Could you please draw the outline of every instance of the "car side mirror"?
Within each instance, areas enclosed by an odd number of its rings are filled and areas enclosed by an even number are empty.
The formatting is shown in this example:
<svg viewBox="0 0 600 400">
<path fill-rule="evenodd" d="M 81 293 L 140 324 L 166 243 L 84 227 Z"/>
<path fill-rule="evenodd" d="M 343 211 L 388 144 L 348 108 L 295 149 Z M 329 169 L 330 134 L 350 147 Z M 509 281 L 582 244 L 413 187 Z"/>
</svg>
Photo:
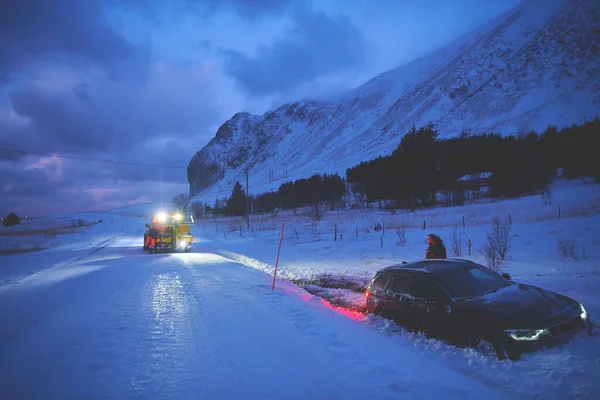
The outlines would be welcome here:
<svg viewBox="0 0 600 400">
<path fill-rule="evenodd" d="M 506 273 L 502 273 L 502 275 L 501 276 L 506 279 L 509 280 L 511 280 L 512 279 L 510 275 L 511 274 Z"/>
</svg>

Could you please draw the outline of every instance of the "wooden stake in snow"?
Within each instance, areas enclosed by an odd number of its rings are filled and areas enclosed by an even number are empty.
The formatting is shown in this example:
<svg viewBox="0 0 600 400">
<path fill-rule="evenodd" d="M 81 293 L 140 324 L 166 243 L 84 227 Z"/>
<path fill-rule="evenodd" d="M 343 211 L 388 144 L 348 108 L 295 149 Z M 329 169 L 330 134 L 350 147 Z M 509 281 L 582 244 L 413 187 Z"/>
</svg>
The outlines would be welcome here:
<svg viewBox="0 0 600 400">
<path fill-rule="evenodd" d="M 273 279 L 272 287 L 272 291 L 274 291 L 275 286 L 275 282 L 277 273 L 279 256 L 280 256 L 280 250 L 282 242 L 284 231 L 285 222 L 282 225 L 281 235 L 280 233 L 280 238 L 277 255 L 276 260 L 276 264 Z"/>
<path fill-rule="evenodd" d="M 468 254 L 471 255 L 471 239 L 468 239 Z"/>
<path fill-rule="evenodd" d="M 465 227 L 465 219 L 463 215 L 462 217 L 462 222 L 463 230 Z"/>
</svg>

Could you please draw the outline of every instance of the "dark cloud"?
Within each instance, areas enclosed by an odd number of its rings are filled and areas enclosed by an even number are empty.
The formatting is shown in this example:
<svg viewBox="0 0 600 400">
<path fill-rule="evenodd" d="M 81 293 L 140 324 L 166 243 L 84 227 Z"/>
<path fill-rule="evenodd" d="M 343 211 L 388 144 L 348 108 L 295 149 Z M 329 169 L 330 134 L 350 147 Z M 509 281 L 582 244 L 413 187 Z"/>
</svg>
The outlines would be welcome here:
<svg viewBox="0 0 600 400">
<path fill-rule="evenodd" d="M 219 13 L 226 12 L 233 12 L 241 18 L 250 22 L 255 22 L 263 17 L 272 16 L 278 16 L 286 12 L 293 3 L 296 6 L 305 4 L 308 0 L 159 0 L 155 1 L 139 0 L 111 0 L 121 7 L 142 15 L 156 27 L 165 27 L 164 22 L 162 18 L 165 14 L 165 9 L 169 9 L 169 14 L 178 16 L 187 15 L 193 15 L 204 20 L 210 19 Z"/>
<path fill-rule="evenodd" d="M 213 10 L 222 7 L 232 7 L 241 17 L 252 21 L 265 15 L 277 15 L 286 11 L 289 7 L 291 0 L 211 0 Z"/>
<path fill-rule="evenodd" d="M 88 91 L 88 86 L 84 83 L 79 83 L 75 85 L 74 90 L 74 94 L 77 99 L 84 103 L 88 104 L 92 104 L 93 100 Z"/>
<path fill-rule="evenodd" d="M 64 55 L 110 69 L 111 73 L 118 77 L 126 73 L 142 74 L 149 60 L 143 50 L 131 44 L 118 32 L 104 21 L 105 7 L 109 2 L 98 0 L 52 0 L 3 0 L 0 15 L 0 75 L 6 80 L 12 72 L 23 69 L 31 63 L 49 56 L 54 57 Z"/>
<path fill-rule="evenodd" d="M 235 79 L 238 85 L 252 96 L 259 96 L 282 93 L 289 93 L 303 84 L 313 81 L 317 78 L 329 74 L 347 70 L 362 64 L 365 60 L 367 45 L 362 32 L 345 16 L 330 17 L 325 14 L 302 9 L 296 11 L 294 16 L 295 28 L 288 33 L 287 37 L 277 40 L 270 45 L 263 45 L 258 48 L 256 56 L 250 57 L 239 51 L 224 49 L 220 51 L 225 60 L 224 72 Z"/>
<path fill-rule="evenodd" d="M 48 170 L 44 171 L 35 168 L 29 169 L 24 169 L 0 168 L 0 197 L 17 197 L 21 198 L 26 197 L 31 197 L 38 198 L 46 196 L 53 196 L 56 191 L 56 184 L 52 182 L 48 175 L 57 173 L 56 167 L 50 166 Z"/>
<path fill-rule="evenodd" d="M 20 162 L 11 164 L 0 162 L 0 215 L 5 215 L 12 211 L 16 211 L 18 215 L 32 215 L 66 213 L 115 207 L 139 202 L 169 200 L 177 193 L 187 193 L 188 187 L 187 182 L 173 182 L 172 170 L 166 171 L 158 169 L 129 166 L 115 166 L 108 164 L 59 159 L 54 157 L 46 157 L 39 159 L 30 157 Z M 133 173 L 140 173 L 139 180 L 130 180 L 131 176 L 124 178 L 118 175 L 129 175 Z M 184 180 L 186 173 L 181 173 Z"/>
<path fill-rule="evenodd" d="M 181 140 L 162 140 L 158 139 L 145 141 L 132 148 L 122 155 L 125 159 L 143 164 L 147 164 L 160 165 L 170 167 L 182 167 L 180 168 L 168 168 L 132 166 L 114 164 L 109 166 L 111 171 L 111 175 L 114 179 L 132 181 L 162 182 L 187 183 L 187 166 L 189 161 L 198 148 L 198 146 L 193 146 Z"/>
<path fill-rule="evenodd" d="M 0 138 L 0 144 L 9 140 L 20 149 L 39 151 L 46 153 L 56 151 L 84 153 L 106 152 L 120 154 L 146 140 L 158 137 L 186 138 L 204 127 L 216 122 L 217 107 L 209 101 L 212 90 L 209 73 L 203 64 L 184 63 L 176 64 L 155 64 L 149 75 L 151 79 L 143 85 L 130 82 L 114 82 L 101 75 L 95 76 L 64 68 L 59 71 L 51 69 L 43 73 L 39 79 L 22 85 L 13 91 L 10 96 L 13 108 L 19 118 L 29 121 L 29 129 L 33 132 L 28 139 L 11 133 Z M 0 118 L 0 128 L 16 130 L 24 127 L 3 127 Z"/>
</svg>

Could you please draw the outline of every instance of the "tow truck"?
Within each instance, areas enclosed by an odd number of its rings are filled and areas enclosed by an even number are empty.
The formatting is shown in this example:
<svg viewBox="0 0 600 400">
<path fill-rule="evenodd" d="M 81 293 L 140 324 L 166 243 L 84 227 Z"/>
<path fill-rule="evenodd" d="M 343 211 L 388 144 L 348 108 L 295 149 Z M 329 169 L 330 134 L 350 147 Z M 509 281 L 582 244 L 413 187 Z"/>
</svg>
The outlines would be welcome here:
<svg viewBox="0 0 600 400">
<path fill-rule="evenodd" d="M 177 251 L 182 250 L 185 252 L 190 252 L 193 241 L 193 237 L 190 232 L 189 224 L 182 213 L 176 212 L 169 213 L 165 212 L 159 212 L 152 216 L 150 222 L 145 225 L 148 228 L 144 234 L 144 239 L 143 250 L 147 251 L 151 254 Z"/>
</svg>

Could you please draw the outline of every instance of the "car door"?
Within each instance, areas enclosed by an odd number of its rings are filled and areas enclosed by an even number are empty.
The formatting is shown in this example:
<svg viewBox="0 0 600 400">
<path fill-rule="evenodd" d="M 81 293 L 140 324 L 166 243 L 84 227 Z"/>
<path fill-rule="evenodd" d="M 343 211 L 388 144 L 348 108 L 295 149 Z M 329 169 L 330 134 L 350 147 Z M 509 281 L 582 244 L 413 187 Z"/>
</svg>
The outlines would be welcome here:
<svg viewBox="0 0 600 400">
<path fill-rule="evenodd" d="M 413 316 L 415 320 L 416 329 L 431 336 L 441 337 L 449 333 L 449 320 L 448 303 L 444 294 L 436 281 L 426 274 L 416 274 L 411 277 L 410 283 L 413 311 Z"/>
<path fill-rule="evenodd" d="M 396 272 L 391 275 L 387 283 L 386 292 L 388 295 L 388 308 L 391 318 L 396 322 L 410 329 L 414 328 L 414 313 L 412 301 L 410 294 L 410 274 L 403 272 Z"/>
<path fill-rule="evenodd" d="M 386 302 L 387 298 L 386 293 L 386 288 L 390 275 L 389 273 L 383 273 L 374 279 L 372 283 L 369 285 L 368 290 L 369 295 L 367 301 L 367 308 L 369 312 L 378 312 L 386 307 Z"/>
</svg>

